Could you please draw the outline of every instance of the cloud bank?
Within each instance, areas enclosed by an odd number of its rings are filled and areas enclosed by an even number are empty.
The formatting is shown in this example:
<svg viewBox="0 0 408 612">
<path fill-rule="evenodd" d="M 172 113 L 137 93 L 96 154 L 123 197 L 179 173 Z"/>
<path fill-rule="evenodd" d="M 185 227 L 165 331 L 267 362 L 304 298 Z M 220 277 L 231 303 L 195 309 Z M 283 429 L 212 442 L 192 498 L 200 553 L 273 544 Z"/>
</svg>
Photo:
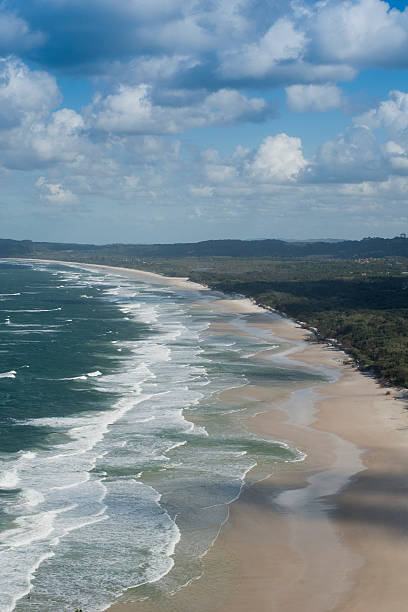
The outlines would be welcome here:
<svg viewBox="0 0 408 612">
<path fill-rule="evenodd" d="M 262 216 L 289 219 L 300 214 L 307 228 L 306 216 L 331 219 L 339 207 L 364 227 L 369 218 L 372 223 L 394 205 L 395 219 L 406 219 L 401 208 L 408 181 L 408 93 L 400 85 L 373 91 L 360 105 L 358 98 L 359 79 L 378 79 L 408 68 L 408 9 L 401 11 L 382 0 L 340 0 L 275 2 L 188 0 L 111 1 L 105 0 L 15 0 L 0 4 L 0 181 L 18 210 L 58 210 L 74 219 L 79 210 L 104 213 L 108 227 L 115 207 L 126 207 L 129 216 L 143 225 L 177 217 L 213 227 L 241 223 L 239 233 L 247 232 L 249 219 L 258 233 L 263 231 Z M 75 99 L 74 93 L 84 81 L 93 94 Z M 333 124 L 324 123 L 328 113 Z"/>
</svg>

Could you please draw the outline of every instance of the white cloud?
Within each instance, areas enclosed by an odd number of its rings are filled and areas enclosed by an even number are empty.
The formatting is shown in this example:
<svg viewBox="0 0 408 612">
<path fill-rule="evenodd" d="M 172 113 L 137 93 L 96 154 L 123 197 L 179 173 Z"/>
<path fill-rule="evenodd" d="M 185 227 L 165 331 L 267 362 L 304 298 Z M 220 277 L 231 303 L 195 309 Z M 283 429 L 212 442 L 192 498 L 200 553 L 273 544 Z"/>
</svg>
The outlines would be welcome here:
<svg viewBox="0 0 408 612">
<path fill-rule="evenodd" d="M 402 132 L 408 128 L 408 93 L 394 90 L 389 93 L 389 99 L 381 102 L 377 108 L 371 110 L 356 118 L 354 121 L 356 125 L 365 125 L 372 129 L 383 127 L 387 129 L 392 133 Z"/>
<path fill-rule="evenodd" d="M 230 87 L 232 81 L 250 80 L 272 86 L 328 82 L 351 77 L 355 71 L 368 66 L 402 67 L 408 64 L 408 11 L 391 10 L 388 2 L 381 0 L 341 0 L 273 2 L 254 2 L 250 0 L 219 0 L 215 1 L 183 0 L 144 2 L 93 0 L 86 2 L 36 2 L 35 11 L 28 0 L 12 0 L 19 16 L 6 11 L 2 4 L 0 10 L 0 41 L 6 41 L 12 52 L 19 52 L 37 45 L 43 45 L 34 58 L 45 65 L 97 75 L 117 83 L 136 86 L 142 83 L 163 85 L 162 78 L 171 86 L 195 89 L 204 83 L 208 91 Z M 30 21 L 43 24 L 44 33 L 30 31 Z"/>
<path fill-rule="evenodd" d="M 300 59 L 306 43 L 305 33 L 297 30 L 292 22 L 285 17 L 276 21 L 263 36 L 260 41 L 243 45 L 241 49 L 227 51 L 221 60 L 220 69 L 221 74 L 230 78 L 255 77 L 265 77 L 279 62 Z"/>
<path fill-rule="evenodd" d="M 220 163 L 216 164 L 207 164 L 205 167 L 205 172 L 206 176 L 211 183 L 228 183 L 234 180 L 237 176 L 237 172 L 236 168 L 232 165 Z"/>
<path fill-rule="evenodd" d="M 398 144 L 393 141 L 387 141 L 383 147 L 384 152 L 389 155 L 392 156 L 397 155 L 401 155 L 405 153 L 404 148 L 402 147 Z"/>
<path fill-rule="evenodd" d="M 152 119 L 152 105 L 149 96 L 149 88 L 145 83 L 135 87 L 121 85 L 117 93 L 107 96 L 100 104 L 100 110 L 97 115 L 96 123 L 96 127 L 106 131 L 128 133 L 137 132 L 145 134 Z M 100 98 L 95 99 L 95 107 L 99 104 Z"/>
<path fill-rule="evenodd" d="M 0 56 L 8 56 L 9 54 L 22 52 L 31 49 L 40 45 L 45 41 L 45 36 L 40 32 L 31 32 L 29 26 L 26 21 L 14 14 L 5 12 L 4 7 L 0 5 Z"/>
<path fill-rule="evenodd" d="M 407 151 L 399 144 L 393 141 L 387 141 L 382 147 L 382 152 L 385 158 L 389 163 L 392 169 L 397 174 L 406 174 L 408 170 L 408 158 Z"/>
<path fill-rule="evenodd" d="M 255 119 L 258 115 L 262 118 L 262 114 L 267 110 L 267 102 L 262 98 L 248 98 L 236 90 L 226 89 L 222 89 L 207 96 L 203 103 L 203 109 L 204 117 L 207 116 L 210 123 L 228 123 L 236 120 Z"/>
<path fill-rule="evenodd" d="M 298 112 L 313 111 L 317 111 L 321 112 L 330 110 L 341 107 L 343 102 L 342 96 L 342 92 L 337 86 L 331 85 L 294 85 L 286 88 L 287 102 L 290 110 Z"/>
<path fill-rule="evenodd" d="M 82 133 L 84 125 L 82 117 L 71 109 L 61 109 L 51 114 L 47 120 L 32 120 L 29 114 L 25 116 L 21 124 L 14 128 L 0 135 L 0 159 L 6 167 L 17 169 L 29 169 L 52 165 L 59 163 L 70 164 L 79 163 L 83 158 L 85 153 L 90 153 L 91 146 L 86 137 Z"/>
<path fill-rule="evenodd" d="M 378 106 L 359 116 L 354 119 L 354 124 L 357 128 L 361 127 L 373 131 L 381 129 L 393 137 L 381 146 L 381 153 L 383 157 L 383 167 L 391 174 L 406 174 L 408 169 L 408 139 L 407 135 L 408 127 L 408 93 L 393 90 L 389 94 L 389 98 L 381 102 Z"/>
<path fill-rule="evenodd" d="M 281 183 L 295 180 L 301 171 L 307 167 L 308 163 L 303 156 L 301 139 L 296 137 L 291 137 L 284 133 L 273 136 L 269 136 L 265 138 L 259 147 L 252 162 L 249 166 L 250 174 L 257 179 L 267 182 L 274 182 Z"/>
<path fill-rule="evenodd" d="M 193 197 L 206 198 L 211 198 L 214 194 L 214 187 L 207 185 L 205 186 L 190 186 L 189 188 L 190 192 Z"/>
<path fill-rule="evenodd" d="M 361 182 L 367 180 L 379 181 L 385 178 L 386 169 L 382 161 L 374 133 L 366 126 L 354 126 L 339 135 L 336 140 L 326 142 L 321 145 L 314 159 L 310 179 L 315 181 L 342 182 Z"/>
<path fill-rule="evenodd" d="M 408 174 L 408 157 L 406 156 L 393 156 L 390 160 L 391 165 L 394 170 L 398 173 L 400 172 L 404 174 Z"/>
<path fill-rule="evenodd" d="M 407 62 L 401 55 L 408 42 L 408 14 L 395 9 L 391 10 L 388 3 L 381 0 L 366 0 L 334 2 L 329 0 L 318 4 L 315 16 L 311 22 L 312 47 L 315 54 L 329 62 L 351 62 L 360 66 L 377 64 L 382 66 L 394 63 Z"/>
<path fill-rule="evenodd" d="M 36 182 L 36 187 L 40 190 L 41 198 L 53 204 L 62 205 L 70 205 L 78 203 L 78 199 L 76 195 L 72 193 L 69 189 L 64 188 L 60 183 L 49 183 L 45 177 L 40 177 Z"/>
<path fill-rule="evenodd" d="M 33 151 L 41 162 L 53 162 L 60 161 L 69 163 L 74 161 L 80 156 L 81 142 L 80 134 L 84 126 L 83 118 L 74 111 L 70 109 L 62 109 L 52 114 L 50 121 L 47 124 L 34 126 L 31 134 L 31 145 Z"/>
<path fill-rule="evenodd" d="M 60 95 L 55 79 L 48 73 L 31 69 L 17 59 L 0 59 L 0 164 L 9 169 L 29 170 L 40 168 L 43 176 L 36 185 L 43 201 L 58 204 L 76 203 L 78 197 L 91 204 L 116 200 L 129 209 L 138 202 L 151 205 L 152 219 L 157 206 L 192 210 L 197 203 L 205 220 L 208 209 L 215 216 L 248 214 L 260 204 L 266 210 L 298 209 L 309 198 L 329 207 L 341 197 L 373 196 L 386 193 L 402 199 L 402 182 L 395 181 L 408 173 L 408 93 L 392 91 L 388 98 L 354 121 L 354 126 L 322 145 L 314 157 L 305 158 L 300 138 L 283 134 L 268 136 L 252 150 L 247 147 L 254 135 L 243 129 L 242 135 L 249 138 L 229 156 L 222 156 L 214 149 L 201 154 L 191 144 L 192 134 L 180 155 L 181 142 L 168 136 L 196 128 L 262 120 L 272 112 L 262 94 L 247 93 L 285 86 L 290 111 L 323 111 L 343 107 L 346 99 L 335 82 L 353 77 L 359 69 L 369 66 L 404 66 L 408 56 L 408 11 L 387 10 L 390 5 L 380 0 L 335 0 L 255 3 L 251 0 L 204 2 L 194 0 L 167 2 L 90 0 L 90 4 L 64 2 L 37 3 L 55 15 L 74 18 L 73 5 L 85 15 L 95 14 L 96 20 L 83 21 L 77 53 L 68 69 L 96 71 L 99 94 L 82 116 L 79 111 L 59 107 Z M 73 32 L 58 30 L 62 41 L 51 28 L 52 40 L 31 34 L 35 27 L 12 15 L 6 21 L 0 8 L 0 39 L 23 48 L 44 42 L 44 46 L 30 52 L 30 62 L 56 67 L 65 48 L 69 51 Z M 24 16 L 24 1 L 16 0 L 20 14 Z M 6 172 L 5 177 L 23 177 L 23 173 Z M 212 132 L 215 147 L 223 137 Z M 324 200 L 325 193 L 333 194 L 331 203 Z M 105 29 L 107 14 L 114 19 Z M 19 198 L 25 202 L 28 190 Z"/>
<path fill-rule="evenodd" d="M 20 60 L 12 58 L 0 58 L 0 129 L 9 129 L 26 121 L 31 121 L 41 119 L 47 116 L 52 109 L 60 102 L 61 97 L 54 77 L 42 71 L 32 71 Z"/>
<path fill-rule="evenodd" d="M 73 163 L 80 159 L 85 149 L 90 147 L 84 132 L 85 125 L 82 116 L 72 110 L 64 108 L 53 112 L 54 108 L 60 103 L 61 97 L 54 77 L 44 72 L 31 70 L 18 59 L 0 59 L 0 163 L 9 168 L 28 169 L 58 163 Z"/>
<path fill-rule="evenodd" d="M 268 105 L 263 98 L 248 98 L 236 90 L 222 89 L 208 95 L 185 107 L 182 102 L 176 106 L 166 106 L 153 103 L 151 95 L 151 87 L 145 84 L 132 87 L 121 85 L 116 93 L 109 95 L 105 98 L 97 97 L 89 111 L 92 116 L 95 127 L 103 131 L 121 134 L 175 134 L 191 128 L 209 125 L 230 123 L 239 120 L 261 120 L 269 111 Z"/>
<path fill-rule="evenodd" d="M 152 57 L 148 55 L 139 57 L 131 60 L 127 63 L 115 65 L 115 70 L 104 75 L 106 80 L 116 84 L 119 82 L 124 82 L 129 85 L 135 86 L 141 83 L 160 83 L 160 90 L 169 82 L 173 79 L 177 79 L 179 75 L 200 65 L 201 61 L 197 57 L 189 55 L 174 54 L 170 55 L 162 55 L 158 57 Z"/>
</svg>

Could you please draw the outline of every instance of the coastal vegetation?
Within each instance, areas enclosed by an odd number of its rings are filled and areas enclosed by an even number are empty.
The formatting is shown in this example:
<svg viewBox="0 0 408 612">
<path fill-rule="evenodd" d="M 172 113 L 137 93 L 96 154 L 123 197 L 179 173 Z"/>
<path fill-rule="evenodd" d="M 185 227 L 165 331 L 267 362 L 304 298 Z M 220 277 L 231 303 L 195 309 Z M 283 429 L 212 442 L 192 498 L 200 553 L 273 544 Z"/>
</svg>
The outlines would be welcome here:
<svg viewBox="0 0 408 612">
<path fill-rule="evenodd" d="M 361 370 L 371 372 L 383 383 L 404 387 L 408 387 L 408 258 L 387 258 L 368 260 L 329 260 L 325 259 L 291 260 L 213 258 L 197 261 L 177 260 L 155 261 L 150 269 L 167 274 L 187 276 L 193 280 L 229 294 L 239 294 L 253 299 L 259 304 L 280 311 L 314 329 L 315 338 L 321 341 L 329 339 L 343 348 L 355 361 Z"/>
<path fill-rule="evenodd" d="M 291 243 L 276 240 L 254 241 L 210 241 L 193 244 L 159 245 L 110 245 L 104 246 L 43 243 L 24 241 L 0 240 L 0 257 L 30 257 L 82 262 L 142 269 L 172 276 L 182 276 L 207 285 L 215 290 L 247 296 L 264 306 L 283 312 L 315 330 L 316 340 L 333 339 L 355 360 L 361 370 L 372 372 L 382 383 L 408 387 L 408 240 L 403 236 L 392 239 L 371 238 L 358 241 Z"/>
</svg>

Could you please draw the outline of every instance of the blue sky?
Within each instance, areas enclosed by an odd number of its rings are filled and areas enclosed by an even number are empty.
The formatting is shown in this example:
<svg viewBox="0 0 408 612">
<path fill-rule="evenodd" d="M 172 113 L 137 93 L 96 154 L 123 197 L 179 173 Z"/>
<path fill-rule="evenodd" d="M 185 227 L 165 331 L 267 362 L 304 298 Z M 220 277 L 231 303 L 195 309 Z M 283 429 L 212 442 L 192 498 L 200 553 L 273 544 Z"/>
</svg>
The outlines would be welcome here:
<svg viewBox="0 0 408 612">
<path fill-rule="evenodd" d="M 279 1 L 268 0 L 2 0 L 0 8 L 0 237 L 53 241 L 104 242 L 159 242 L 192 241 L 214 238 L 359 238 L 370 235 L 392 236 L 408 230 L 408 12 L 405 1 L 366 0 Z"/>
</svg>

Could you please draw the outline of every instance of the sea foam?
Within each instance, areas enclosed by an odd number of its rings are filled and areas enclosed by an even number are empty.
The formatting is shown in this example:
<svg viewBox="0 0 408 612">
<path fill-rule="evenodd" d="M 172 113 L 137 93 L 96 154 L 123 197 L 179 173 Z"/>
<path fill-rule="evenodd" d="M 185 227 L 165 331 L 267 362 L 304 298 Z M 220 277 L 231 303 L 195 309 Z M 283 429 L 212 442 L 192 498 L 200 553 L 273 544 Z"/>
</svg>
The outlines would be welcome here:
<svg viewBox="0 0 408 612">
<path fill-rule="evenodd" d="M 82 314 L 71 314 L 68 304 L 74 291 L 82 308 L 98 308 L 98 304 L 111 303 L 116 310 L 118 323 L 111 317 L 98 336 L 98 351 L 116 351 L 112 369 L 99 363 L 97 350 L 87 369 L 69 370 L 71 376 L 49 378 L 50 385 L 63 380 L 78 394 L 99 397 L 105 409 L 69 414 L 21 419 L 15 425 L 52 432 L 48 442 L 33 453 L 21 453 L 3 462 L 1 476 L 8 499 L 5 508 L 14 523 L 3 531 L 3 551 L 0 560 L 0 610 L 27 611 L 26 593 L 30 592 L 33 612 L 72 612 L 72 607 L 81 606 L 89 612 L 101 612 L 124 590 L 162 580 L 170 592 L 201 573 L 196 561 L 211 545 L 226 515 L 227 504 L 239 494 L 247 472 L 256 464 L 249 439 L 241 432 L 235 439 L 224 422 L 239 410 L 221 411 L 210 399 L 216 391 L 245 384 L 245 375 L 233 369 L 239 356 L 257 348 L 247 343 L 244 350 L 229 337 L 210 345 L 208 306 L 203 302 L 195 312 L 195 301 L 202 299 L 198 293 L 179 294 L 163 287 L 151 286 L 107 273 L 75 272 L 71 269 L 53 270 L 54 288 L 63 288 L 69 298 L 63 314 L 69 318 L 69 333 L 74 333 Z M 176 584 L 172 572 L 175 550 L 183 578 Z M 126 339 L 117 340 L 118 326 L 124 322 L 128 325 Z M 17 312 L 43 312 L 51 318 L 56 309 L 22 309 Z M 211 366 L 214 350 L 222 350 L 223 356 L 217 367 Z M 185 417 L 190 411 L 195 413 L 194 423 Z M 94 301 L 79 299 L 81 294 L 94 297 Z M 44 329 L 50 322 L 44 315 Z M 41 274 L 50 268 L 41 266 Z"/>
</svg>

